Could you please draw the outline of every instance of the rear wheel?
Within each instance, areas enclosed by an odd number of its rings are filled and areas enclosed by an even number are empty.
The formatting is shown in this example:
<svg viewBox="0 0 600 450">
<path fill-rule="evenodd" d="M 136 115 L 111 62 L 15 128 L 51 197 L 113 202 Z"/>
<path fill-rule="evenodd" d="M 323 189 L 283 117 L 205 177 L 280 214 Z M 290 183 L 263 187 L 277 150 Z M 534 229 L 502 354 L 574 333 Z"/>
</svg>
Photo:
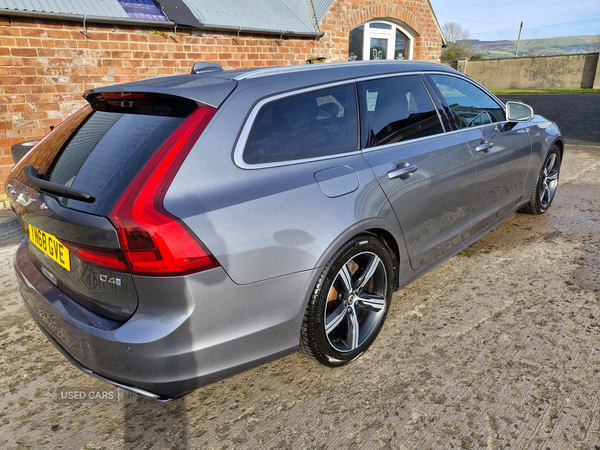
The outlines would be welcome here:
<svg viewBox="0 0 600 450">
<path fill-rule="evenodd" d="M 305 314 L 301 336 L 300 349 L 308 357 L 326 366 L 340 366 L 355 360 L 373 343 L 385 320 L 389 307 L 392 292 L 393 270 L 392 258 L 386 246 L 373 235 L 360 235 L 347 242 L 332 258 L 323 271 L 315 287 Z"/>
<path fill-rule="evenodd" d="M 537 180 L 535 188 L 528 203 L 522 206 L 518 211 L 530 214 L 541 214 L 545 213 L 552 203 L 557 188 L 561 162 L 560 152 L 557 146 L 553 146 L 548 153 Z"/>
</svg>

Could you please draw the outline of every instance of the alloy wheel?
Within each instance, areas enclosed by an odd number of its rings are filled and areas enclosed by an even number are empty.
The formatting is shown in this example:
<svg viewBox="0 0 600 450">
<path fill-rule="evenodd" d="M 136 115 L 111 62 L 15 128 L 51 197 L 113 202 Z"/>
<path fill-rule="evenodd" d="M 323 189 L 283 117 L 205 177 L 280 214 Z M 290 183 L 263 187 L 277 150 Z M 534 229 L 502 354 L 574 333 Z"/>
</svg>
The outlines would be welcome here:
<svg viewBox="0 0 600 450">
<path fill-rule="evenodd" d="M 331 346 L 340 353 L 344 353 L 353 351 L 366 341 L 378 328 L 385 315 L 387 288 L 387 277 L 385 267 L 381 259 L 372 252 L 360 252 L 347 261 L 338 272 L 329 290 L 325 312 L 325 334 Z"/>
<path fill-rule="evenodd" d="M 552 153 L 544 165 L 542 177 L 543 177 L 540 192 L 540 202 L 543 209 L 547 209 L 551 203 L 557 188 L 559 168 L 559 160 L 556 153 Z"/>
</svg>

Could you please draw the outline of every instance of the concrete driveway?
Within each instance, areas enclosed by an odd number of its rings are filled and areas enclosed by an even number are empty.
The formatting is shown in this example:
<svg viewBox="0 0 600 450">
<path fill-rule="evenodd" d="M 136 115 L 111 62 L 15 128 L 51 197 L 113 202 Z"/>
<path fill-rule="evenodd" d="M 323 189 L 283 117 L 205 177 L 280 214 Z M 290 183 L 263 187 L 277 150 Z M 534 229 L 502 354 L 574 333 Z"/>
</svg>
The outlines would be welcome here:
<svg viewBox="0 0 600 450">
<path fill-rule="evenodd" d="M 515 215 L 478 242 L 396 295 L 388 319 L 377 341 L 364 357 L 347 367 L 333 370 L 309 362 L 298 353 L 197 391 L 165 405 L 134 397 L 135 403 L 116 403 L 117 395 L 106 403 L 60 400 L 59 393 L 67 391 L 102 391 L 110 388 L 72 367 L 46 340 L 23 308 L 10 262 L 17 246 L 0 249 L 0 448 L 69 449 L 205 449 L 450 448 L 541 448 L 600 449 L 600 184 L 598 148 L 568 146 L 559 187 L 552 209 L 544 216 Z"/>
</svg>

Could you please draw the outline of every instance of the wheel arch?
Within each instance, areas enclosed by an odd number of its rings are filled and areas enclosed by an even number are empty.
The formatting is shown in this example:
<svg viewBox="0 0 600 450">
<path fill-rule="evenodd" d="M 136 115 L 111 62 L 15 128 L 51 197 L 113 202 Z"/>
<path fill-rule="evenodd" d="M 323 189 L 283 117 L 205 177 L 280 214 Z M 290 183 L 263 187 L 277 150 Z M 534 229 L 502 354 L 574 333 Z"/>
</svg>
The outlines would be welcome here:
<svg viewBox="0 0 600 450">
<path fill-rule="evenodd" d="M 564 159 L 563 157 L 564 155 L 564 142 L 560 139 L 558 139 L 553 142 L 553 143 L 549 148 L 549 149 L 552 148 L 552 145 L 556 145 L 559 150 L 560 158 L 561 163 Z"/>
<path fill-rule="evenodd" d="M 360 234 L 365 233 L 372 234 L 379 238 L 389 250 L 393 262 L 394 276 L 393 286 L 396 291 L 399 285 L 399 271 L 400 253 L 397 241 L 392 234 L 388 231 L 382 228 L 374 228 L 365 230 Z"/>
<path fill-rule="evenodd" d="M 408 256 L 404 247 L 404 242 L 402 233 L 399 225 L 394 215 L 393 219 L 377 218 L 359 222 L 347 229 L 336 238 L 329 246 L 319 259 L 316 267 L 322 267 L 326 265 L 333 256 L 344 244 L 360 234 L 370 234 L 375 236 L 382 241 L 387 248 L 391 255 L 394 267 L 394 281 L 393 285 L 395 290 L 398 288 L 400 280 L 400 266 L 403 261 L 408 261 Z"/>
</svg>

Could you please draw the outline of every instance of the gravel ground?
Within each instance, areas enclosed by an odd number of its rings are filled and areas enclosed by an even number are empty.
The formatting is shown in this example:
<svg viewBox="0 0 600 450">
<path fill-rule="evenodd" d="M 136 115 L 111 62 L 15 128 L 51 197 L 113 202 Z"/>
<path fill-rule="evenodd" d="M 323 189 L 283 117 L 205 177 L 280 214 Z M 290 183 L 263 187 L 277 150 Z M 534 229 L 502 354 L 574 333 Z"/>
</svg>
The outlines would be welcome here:
<svg viewBox="0 0 600 450">
<path fill-rule="evenodd" d="M 11 262 L 16 246 L 0 248 L 0 448 L 71 449 L 198 449 L 324 449 L 328 448 L 401 449 L 500 448 L 600 449 L 599 389 L 600 385 L 600 147 L 569 147 L 564 161 L 560 187 L 551 210 L 544 216 L 514 215 L 490 234 L 408 287 L 396 293 L 388 319 L 376 343 L 360 360 L 344 368 L 332 370 L 310 362 L 298 353 L 215 384 L 165 405 L 140 398 L 134 403 L 60 403 L 57 398 L 57 389 L 69 387 L 107 388 L 105 384 L 74 369 L 45 339 L 22 306 Z"/>
</svg>

